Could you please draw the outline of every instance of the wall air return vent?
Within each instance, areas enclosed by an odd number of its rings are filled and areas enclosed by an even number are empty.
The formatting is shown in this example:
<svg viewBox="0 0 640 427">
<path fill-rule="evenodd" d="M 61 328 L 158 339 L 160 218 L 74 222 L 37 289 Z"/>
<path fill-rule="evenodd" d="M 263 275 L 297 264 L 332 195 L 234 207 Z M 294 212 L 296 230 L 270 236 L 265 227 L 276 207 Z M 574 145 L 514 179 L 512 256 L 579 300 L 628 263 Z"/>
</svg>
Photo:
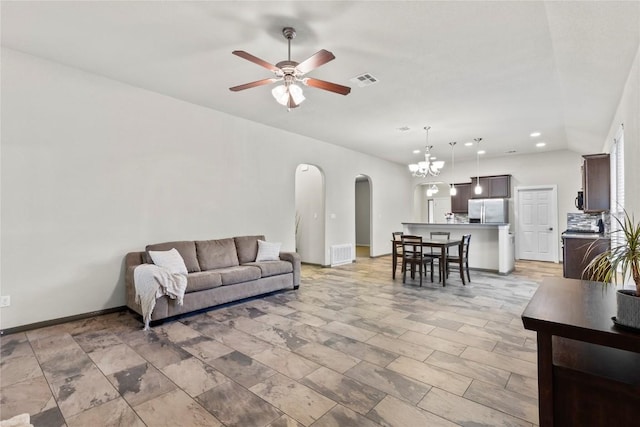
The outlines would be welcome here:
<svg viewBox="0 0 640 427">
<path fill-rule="evenodd" d="M 352 82 L 356 84 L 360 87 L 363 87 L 371 85 L 377 83 L 379 80 L 375 77 L 369 73 L 364 73 L 349 80 Z"/>
</svg>

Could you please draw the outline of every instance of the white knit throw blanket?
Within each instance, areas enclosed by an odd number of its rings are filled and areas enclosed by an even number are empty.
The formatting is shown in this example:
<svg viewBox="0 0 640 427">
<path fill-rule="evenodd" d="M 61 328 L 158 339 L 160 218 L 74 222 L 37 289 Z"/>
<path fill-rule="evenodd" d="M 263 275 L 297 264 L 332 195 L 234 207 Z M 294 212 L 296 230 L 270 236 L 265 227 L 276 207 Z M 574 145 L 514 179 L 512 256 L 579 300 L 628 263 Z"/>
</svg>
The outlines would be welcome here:
<svg viewBox="0 0 640 427">
<path fill-rule="evenodd" d="M 150 264 L 141 264 L 134 269 L 134 281 L 136 293 L 135 302 L 141 306 L 144 322 L 144 330 L 149 330 L 149 323 L 151 319 L 151 315 L 156 304 L 156 299 L 164 295 L 172 299 L 176 299 L 179 305 L 183 305 L 183 299 L 187 284 L 187 277 L 183 274 L 173 274 L 165 268 Z"/>
</svg>

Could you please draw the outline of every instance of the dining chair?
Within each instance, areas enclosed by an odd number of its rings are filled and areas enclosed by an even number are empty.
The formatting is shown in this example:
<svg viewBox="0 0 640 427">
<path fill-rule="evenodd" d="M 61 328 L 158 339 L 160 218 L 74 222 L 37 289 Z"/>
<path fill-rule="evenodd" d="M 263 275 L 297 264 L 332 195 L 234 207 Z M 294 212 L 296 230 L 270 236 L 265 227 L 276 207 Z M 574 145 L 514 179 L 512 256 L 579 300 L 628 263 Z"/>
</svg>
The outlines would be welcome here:
<svg viewBox="0 0 640 427">
<path fill-rule="evenodd" d="M 423 271 L 426 276 L 426 266 L 429 262 L 431 269 L 431 279 L 433 283 L 433 259 L 429 257 L 425 256 L 424 249 L 421 236 L 405 235 L 401 235 L 402 249 L 402 263 L 403 283 L 406 283 L 406 279 L 407 267 L 410 266 L 412 279 L 415 279 L 415 267 L 418 266 L 418 271 L 420 283 L 420 286 L 422 286 Z"/>
<path fill-rule="evenodd" d="M 430 252 L 427 256 L 432 258 L 434 262 L 437 262 L 438 266 L 439 275 L 438 276 L 438 281 L 441 281 L 441 275 L 444 270 L 444 266 L 440 265 L 441 251 L 439 248 L 430 248 Z M 450 240 L 450 232 L 440 231 L 434 231 L 430 233 L 430 239 L 435 240 Z M 449 251 L 447 247 L 447 256 L 449 255 Z"/>
<path fill-rule="evenodd" d="M 458 248 L 458 254 L 456 255 L 447 256 L 446 273 L 448 278 L 450 264 L 457 265 L 459 270 L 463 285 L 466 285 L 465 276 L 465 270 L 466 272 L 467 280 L 471 282 L 470 278 L 469 269 L 468 258 L 471 234 L 464 234 L 462 238 Z"/>
<path fill-rule="evenodd" d="M 392 250 L 394 251 L 395 257 L 392 261 L 394 263 L 392 267 L 392 278 L 395 279 L 395 275 L 398 263 L 400 263 L 402 269 L 402 244 L 401 237 L 404 233 L 401 231 L 398 232 L 392 232 L 392 242 L 393 246 Z"/>
</svg>

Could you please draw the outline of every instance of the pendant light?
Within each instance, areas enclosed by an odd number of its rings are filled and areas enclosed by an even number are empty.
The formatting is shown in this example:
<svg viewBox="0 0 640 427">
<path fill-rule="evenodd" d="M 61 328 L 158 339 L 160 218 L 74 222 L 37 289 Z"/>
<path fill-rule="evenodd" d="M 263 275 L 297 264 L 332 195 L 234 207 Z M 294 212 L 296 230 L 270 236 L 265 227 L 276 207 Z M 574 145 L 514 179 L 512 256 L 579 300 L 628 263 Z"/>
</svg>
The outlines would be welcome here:
<svg viewBox="0 0 640 427">
<path fill-rule="evenodd" d="M 482 187 L 480 186 L 479 177 L 479 156 L 480 154 L 479 145 L 482 138 L 475 138 L 474 140 L 477 144 L 477 180 L 476 185 L 474 191 L 475 194 L 478 195 L 482 194 Z"/>
<path fill-rule="evenodd" d="M 452 150 L 452 173 L 450 190 L 450 194 L 451 196 L 455 196 L 457 194 L 457 190 L 454 183 L 455 177 L 454 179 L 455 173 L 454 152 L 455 146 L 457 142 L 450 142 L 449 145 L 451 146 Z"/>
</svg>

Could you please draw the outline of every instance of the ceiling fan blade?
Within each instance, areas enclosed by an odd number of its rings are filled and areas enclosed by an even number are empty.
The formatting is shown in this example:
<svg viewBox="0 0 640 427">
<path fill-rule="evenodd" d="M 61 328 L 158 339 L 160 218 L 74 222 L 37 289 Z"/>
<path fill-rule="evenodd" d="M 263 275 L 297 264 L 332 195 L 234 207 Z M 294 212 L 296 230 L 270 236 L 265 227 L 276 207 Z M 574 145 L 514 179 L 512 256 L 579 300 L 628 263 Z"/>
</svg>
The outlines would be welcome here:
<svg viewBox="0 0 640 427">
<path fill-rule="evenodd" d="M 251 88 L 268 84 L 275 82 L 282 79 L 274 78 L 267 78 L 269 79 L 265 79 L 252 82 L 244 84 L 229 88 L 230 90 L 235 92 Z"/>
<path fill-rule="evenodd" d="M 344 86 L 334 83 L 312 78 L 305 78 L 301 80 L 305 85 L 325 90 L 329 91 L 343 95 L 348 95 L 352 89 L 350 87 Z"/>
<path fill-rule="evenodd" d="M 255 56 L 250 54 L 246 51 L 236 50 L 231 53 L 235 55 L 252 62 L 265 68 L 273 72 L 279 71 L 280 69 L 274 65 L 267 62 Z"/>
<path fill-rule="evenodd" d="M 295 67 L 299 74 L 304 74 L 336 58 L 332 53 L 326 50 L 322 49 L 307 59 L 301 62 Z"/>
</svg>

